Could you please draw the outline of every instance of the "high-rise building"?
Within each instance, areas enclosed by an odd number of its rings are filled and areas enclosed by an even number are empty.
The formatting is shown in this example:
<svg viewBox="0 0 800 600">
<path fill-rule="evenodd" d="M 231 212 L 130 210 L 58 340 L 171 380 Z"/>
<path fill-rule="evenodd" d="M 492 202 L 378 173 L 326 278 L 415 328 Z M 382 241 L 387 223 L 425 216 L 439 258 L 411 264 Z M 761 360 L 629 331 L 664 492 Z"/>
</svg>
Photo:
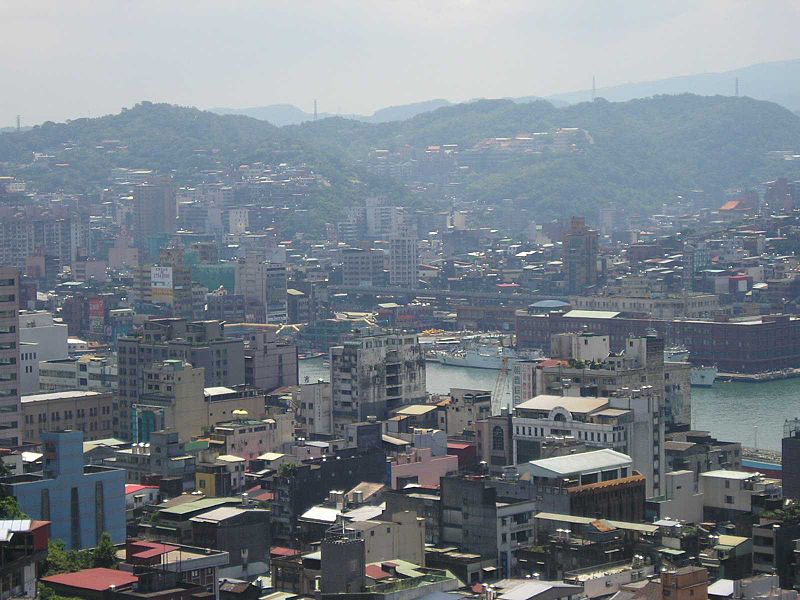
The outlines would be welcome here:
<svg viewBox="0 0 800 600">
<path fill-rule="evenodd" d="M 285 323 L 287 319 L 287 269 L 285 263 L 269 262 L 256 253 L 249 253 L 246 257 L 237 263 L 235 279 L 235 294 L 243 295 L 247 304 L 246 313 L 249 321 L 277 324 Z"/>
<path fill-rule="evenodd" d="M 427 396 L 425 362 L 423 353 L 416 335 L 398 334 L 363 335 L 347 341 L 341 346 L 332 347 L 330 351 L 330 368 L 335 429 L 340 433 L 348 423 L 365 421 L 373 416 L 380 420 L 386 418 L 389 412 L 404 405 L 424 402 Z"/>
<path fill-rule="evenodd" d="M 147 237 L 162 234 L 172 234 L 175 228 L 177 212 L 176 195 L 172 180 L 168 177 L 154 178 L 151 182 L 139 184 L 133 188 L 134 210 L 134 220 L 138 242 L 141 246 Z"/>
<path fill-rule="evenodd" d="M 785 421 L 782 443 L 782 451 L 781 456 L 783 493 L 784 497 L 795 500 L 800 499 L 800 419 L 793 419 Z"/>
<path fill-rule="evenodd" d="M 597 284 L 597 271 L 598 237 L 597 231 L 586 226 L 584 217 L 572 217 L 570 230 L 563 237 L 563 249 L 567 291 L 571 293 L 579 293 Z"/>
<path fill-rule="evenodd" d="M 410 227 L 401 227 L 389 238 L 389 273 L 390 285 L 394 287 L 402 287 L 412 289 L 417 286 L 418 274 L 419 253 L 417 236 Z"/>
<path fill-rule="evenodd" d="M 19 336 L 18 329 L 19 295 L 19 271 L 9 267 L 0 267 L 0 446 L 12 447 L 20 444 L 20 424 L 21 406 L 18 385 L 20 378 Z"/>
</svg>

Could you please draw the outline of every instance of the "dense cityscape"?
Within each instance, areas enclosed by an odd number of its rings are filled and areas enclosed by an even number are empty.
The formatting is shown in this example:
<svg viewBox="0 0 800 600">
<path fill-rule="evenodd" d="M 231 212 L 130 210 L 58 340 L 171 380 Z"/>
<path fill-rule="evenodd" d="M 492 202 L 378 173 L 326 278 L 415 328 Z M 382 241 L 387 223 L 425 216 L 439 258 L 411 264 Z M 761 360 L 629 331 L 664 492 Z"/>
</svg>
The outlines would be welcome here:
<svg viewBox="0 0 800 600">
<path fill-rule="evenodd" d="M 800 109 L 740 96 L 738 75 L 727 94 L 651 94 L 610 102 L 595 89 L 576 100 L 525 98 L 397 105 L 364 117 L 310 113 L 268 121 L 243 109 L 207 111 L 145 101 L 114 115 L 0 129 L 0 597 L 57 600 L 797 600 L 800 587 L 800 400 Z"/>
</svg>

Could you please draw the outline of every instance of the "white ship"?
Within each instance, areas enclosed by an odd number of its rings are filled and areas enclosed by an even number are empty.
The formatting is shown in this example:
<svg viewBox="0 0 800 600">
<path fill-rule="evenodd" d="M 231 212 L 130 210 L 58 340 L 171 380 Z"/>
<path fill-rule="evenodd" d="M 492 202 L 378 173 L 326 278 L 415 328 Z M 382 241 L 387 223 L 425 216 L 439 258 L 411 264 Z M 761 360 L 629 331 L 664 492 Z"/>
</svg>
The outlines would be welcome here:
<svg viewBox="0 0 800 600">
<path fill-rule="evenodd" d="M 716 366 L 695 366 L 691 367 L 690 382 L 691 385 L 697 387 L 711 387 L 714 383 L 718 372 Z M 689 351 L 684 347 L 678 346 L 665 349 L 664 354 L 664 362 L 678 362 L 689 363 Z"/>
<path fill-rule="evenodd" d="M 695 367 L 692 367 L 691 371 L 690 382 L 692 386 L 701 387 L 710 387 L 714 384 L 718 371 L 715 366 L 699 366 Z"/>
<path fill-rule="evenodd" d="M 481 346 L 476 348 L 438 353 L 435 359 L 443 365 L 463 367 L 501 370 L 505 359 L 506 367 L 514 360 L 541 358 L 541 353 L 533 351 L 518 351 L 512 348 L 504 347 Z"/>
</svg>

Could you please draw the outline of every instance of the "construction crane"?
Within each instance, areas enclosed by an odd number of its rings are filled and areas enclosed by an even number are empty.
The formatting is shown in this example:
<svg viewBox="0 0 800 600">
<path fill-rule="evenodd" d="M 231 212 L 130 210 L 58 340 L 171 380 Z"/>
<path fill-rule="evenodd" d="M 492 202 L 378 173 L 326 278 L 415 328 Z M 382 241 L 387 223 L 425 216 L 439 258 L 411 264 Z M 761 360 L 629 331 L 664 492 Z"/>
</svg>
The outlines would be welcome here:
<svg viewBox="0 0 800 600">
<path fill-rule="evenodd" d="M 491 415 L 500 415 L 504 399 L 508 390 L 509 380 L 509 358 L 505 355 L 501 360 L 501 366 L 497 376 L 491 398 Z"/>
</svg>

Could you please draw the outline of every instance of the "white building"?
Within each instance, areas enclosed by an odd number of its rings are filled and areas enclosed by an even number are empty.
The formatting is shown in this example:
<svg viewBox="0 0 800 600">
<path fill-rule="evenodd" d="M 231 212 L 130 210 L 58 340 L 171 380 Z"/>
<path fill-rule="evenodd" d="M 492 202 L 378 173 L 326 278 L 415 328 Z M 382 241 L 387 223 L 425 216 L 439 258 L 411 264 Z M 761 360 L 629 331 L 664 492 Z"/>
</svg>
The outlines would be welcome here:
<svg viewBox="0 0 800 600">
<path fill-rule="evenodd" d="M 38 343 L 20 343 L 20 384 L 19 388 L 22 395 L 33 394 L 39 391 L 39 372 Z"/>
<path fill-rule="evenodd" d="M 42 361 L 37 364 L 38 382 L 37 391 L 66 391 L 70 390 L 107 391 L 112 392 L 117 389 L 117 366 L 112 358 L 94 355 L 86 354 L 77 358 Z"/>
<path fill-rule="evenodd" d="M 514 465 L 538 455 L 539 444 L 549 439 L 560 438 L 575 439 L 590 447 L 609 448 L 632 457 L 634 468 L 647 478 L 647 496 L 660 495 L 664 465 L 664 426 L 657 397 L 649 387 L 638 390 L 620 390 L 620 395 L 606 398 L 540 395 L 518 405 L 512 418 L 513 452 Z"/>
<path fill-rule="evenodd" d="M 298 426 L 303 429 L 306 435 L 332 435 L 334 430 L 333 423 L 333 409 L 330 382 L 320 381 L 316 383 L 301 384 L 293 393 L 293 403 L 296 410 Z"/>
<path fill-rule="evenodd" d="M 246 302 L 258 306 L 258 313 L 251 316 L 256 321 L 277 324 L 285 323 L 287 319 L 287 273 L 286 264 L 266 261 L 259 254 L 251 253 L 237 263 L 235 275 L 235 293 L 244 295 Z M 249 305 L 247 309 L 249 315 Z"/>
<path fill-rule="evenodd" d="M 390 287 L 403 287 L 412 289 L 417 287 L 419 259 L 418 241 L 414 232 L 409 228 L 403 228 L 389 238 L 389 271 Z"/>
<path fill-rule="evenodd" d="M 714 470 L 700 474 L 700 490 L 703 495 L 704 506 L 708 509 L 714 509 L 726 511 L 752 512 L 758 506 L 760 499 L 782 499 L 782 489 L 780 480 L 764 477 L 760 474 L 751 472 L 727 470 Z M 753 498 L 760 498 L 755 503 Z"/>
<path fill-rule="evenodd" d="M 44 311 L 20 311 L 19 316 L 19 343 L 38 343 L 38 357 L 39 361 L 67 358 L 69 353 L 68 346 L 68 326 L 54 320 L 52 313 Z"/>
</svg>

